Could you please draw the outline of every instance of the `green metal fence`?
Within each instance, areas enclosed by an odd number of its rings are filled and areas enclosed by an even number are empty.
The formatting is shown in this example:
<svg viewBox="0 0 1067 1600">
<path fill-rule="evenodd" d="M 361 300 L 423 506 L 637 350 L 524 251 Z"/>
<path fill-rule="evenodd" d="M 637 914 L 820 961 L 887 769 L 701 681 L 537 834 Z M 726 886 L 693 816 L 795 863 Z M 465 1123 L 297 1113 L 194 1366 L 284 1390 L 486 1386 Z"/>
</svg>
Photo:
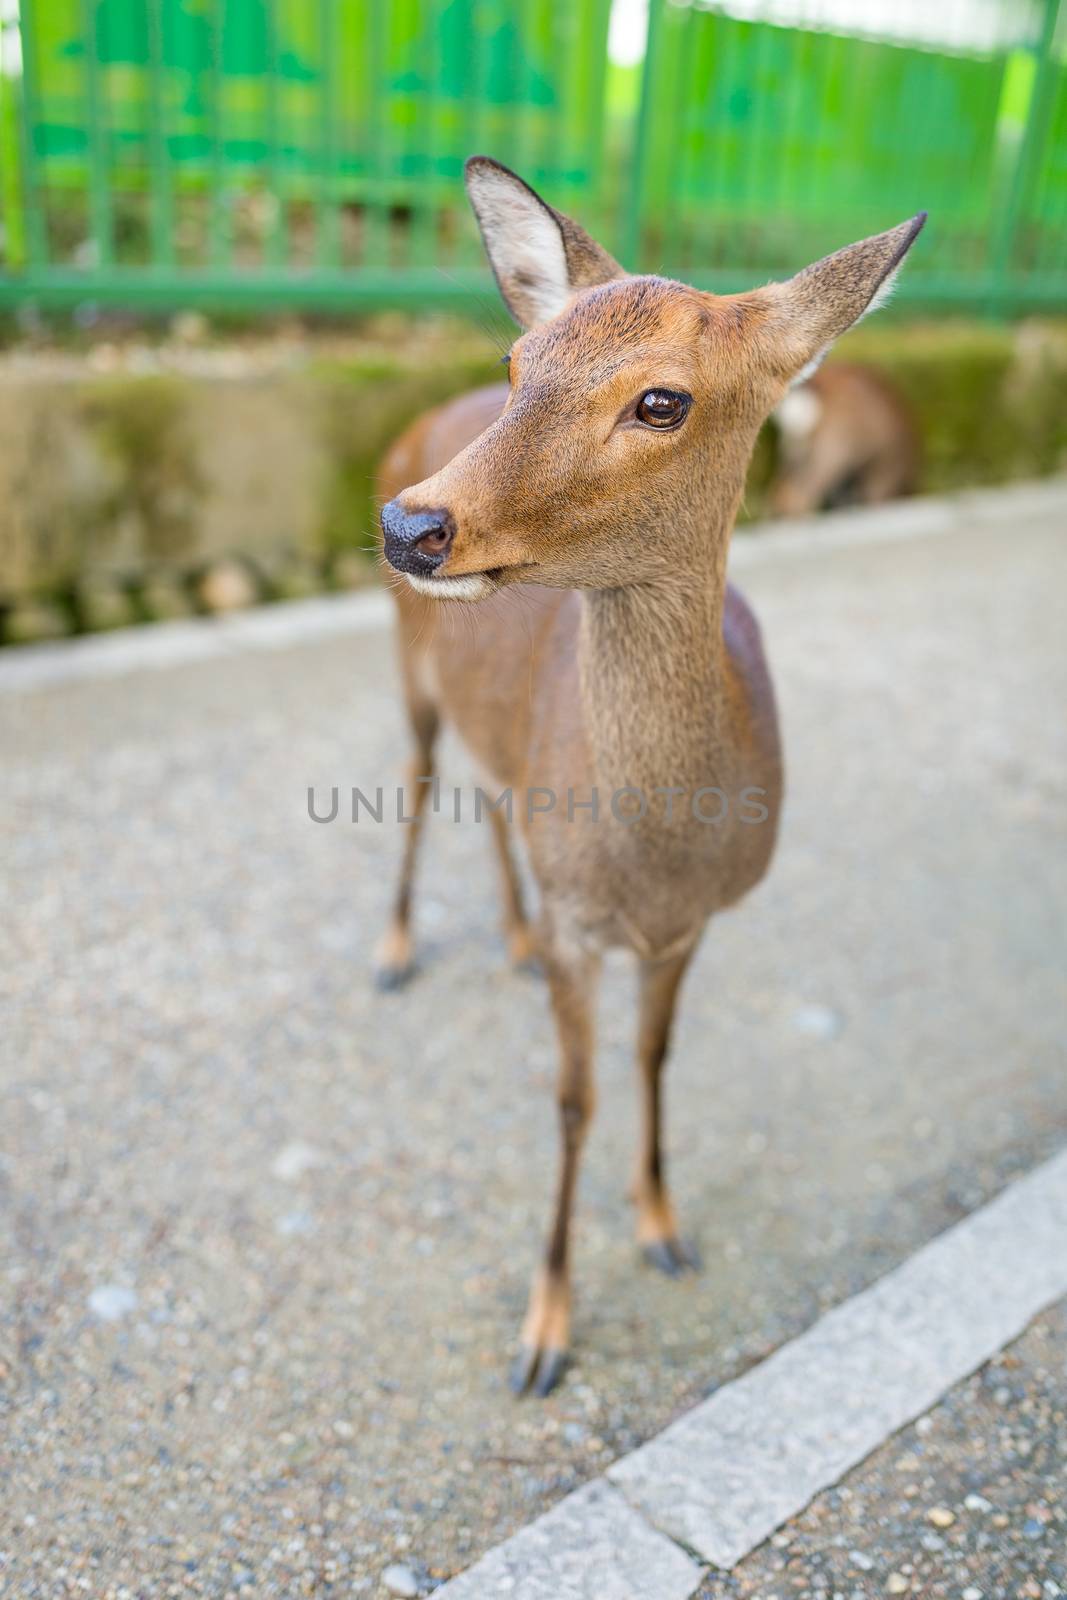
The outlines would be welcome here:
<svg viewBox="0 0 1067 1600">
<path fill-rule="evenodd" d="M 356 0 L 20 0 L 20 71 L 0 77 L 6 270 L 0 296 L 62 302 L 92 298 L 129 303 L 335 304 L 459 297 L 484 283 L 484 267 L 462 198 L 462 162 L 474 149 L 497 152 L 566 203 L 583 210 L 599 195 L 608 0 Z"/>
<path fill-rule="evenodd" d="M 706 284 L 734 284 L 738 265 L 776 276 L 839 242 L 870 233 L 922 207 L 932 214 L 929 235 L 905 278 L 910 297 L 1004 310 L 1067 304 L 1067 72 L 1058 25 L 1059 0 L 984 0 L 980 3 L 842 5 L 839 0 L 741 5 L 727 9 L 654 0 L 645 70 L 637 175 L 630 204 L 627 254 L 647 264 L 660 263 Z M 787 28 L 765 16 L 794 10 L 826 25 Z M 849 34 L 830 21 L 848 9 L 857 21 Z"/>
<path fill-rule="evenodd" d="M 933 220 L 905 284 L 911 299 L 1002 312 L 1067 304 L 1067 60 L 1059 0 L 779 0 L 651 0 L 647 50 L 636 96 L 606 92 L 610 0 L 140 0 L 22 0 L 0 29 L 0 303 L 339 307 L 460 301 L 485 287 L 484 265 L 461 196 L 462 159 L 474 149 L 496 154 L 598 229 L 629 264 L 724 288 L 789 271 L 813 256 L 926 205 Z"/>
</svg>

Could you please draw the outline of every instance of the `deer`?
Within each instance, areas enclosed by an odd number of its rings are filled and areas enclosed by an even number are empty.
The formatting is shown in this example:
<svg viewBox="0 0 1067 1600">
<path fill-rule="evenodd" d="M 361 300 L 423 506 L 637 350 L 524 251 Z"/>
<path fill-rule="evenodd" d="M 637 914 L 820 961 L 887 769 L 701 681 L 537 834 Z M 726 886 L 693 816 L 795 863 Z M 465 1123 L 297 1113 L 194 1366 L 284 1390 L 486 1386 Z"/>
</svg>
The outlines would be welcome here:
<svg viewBox="0 0 1067 1600">
<path fill-rule="evenodd" d="M 382 550 L 395 591 L 400 672 L 414 746 L 404 791 L 410 818 L 392 916 L 374 956 L 379 985 L 396 989 L 413 974 L 412 877 L 435 778 L 434 741 L 447 718 L 488 782 L 536 798 L 510 824 L 502 806 L 488 811 L 502 885 L 506 947 L 515 966 L 541 963 L 558 1040 L 559 1169 L 546 1245 L 533 1280 L 509 1382 L 516 1393 L 549 1394 L 566 1370 L 571 1326 L 570 1228 L 580 1160 L 594 1109 L 594 1010 L 602 956 L 621 947 L 637 962 L 637 1060 L 642 1126 L 633 1185 L 638 1243 L 649 1264 L 674 1277 L 698 1268 L 697 1254 L 681 1238 L 666 1175 L 662 1136 L 663 1072 L 679 990 L 710 917 L 736 903 L 765 876 L 775 847 L 784 783 L 774 692 L 755 616 L 726 575 L 728 547 L 757 433 L 773 408 L 839 335 L 885 297 L 926 213 L 820 260 L 786 281 L 720 296 L 656 275 L 630 274 L 581 227 L 494 159 L 474 155 L 465 166 L 466 188 L 498 288 L 520 331 L 508 353 L 506 382 L 465 394 L 419 417 L 395 443 L 380 467 Z M 513 845 L 516 828 L 538 893 L 537 917 L 528 918 Z"/>
<path fill-rule="evenodd" d="M 826 507 L 854 502 L 869 505 L 914 492 L 918 482 L 921 452 L 915 424 L 904 398 L 886 376 L 872 368 L 853 362 L 835 361 L 819 368 L 807 381 L 788 392 L 772 415 L 779 434 L 779 467 L 770 491 L 771 510 L 780 517 L 805 516 Z"/>
</svg>

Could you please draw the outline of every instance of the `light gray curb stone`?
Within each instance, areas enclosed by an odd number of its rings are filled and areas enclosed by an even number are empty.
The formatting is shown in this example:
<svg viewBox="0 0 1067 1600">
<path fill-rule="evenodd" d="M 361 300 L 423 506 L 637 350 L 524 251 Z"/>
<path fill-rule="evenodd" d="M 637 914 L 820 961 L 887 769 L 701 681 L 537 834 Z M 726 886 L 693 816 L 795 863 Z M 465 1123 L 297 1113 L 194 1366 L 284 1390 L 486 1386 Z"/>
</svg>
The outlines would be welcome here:
<svg viewBox="0 0 1067 1600">
<path fill-rule="evenodd" d="M 742 1378 L 724 1387 L 656 1438 L 610 1467 L 608 1477 L 651 1522 L 718 1567 L 729 1568 L 903 1425 L 927 1410 L 941 1395 L 1011 1341 L 1039 1311 L 1067 1292 L 1067 1158 L 1065 1151 L 922 1249 L 875 1285 L 836 1309 Z"/>
<path fill-rule="evenodd" d="M 703 1574 L 681 1545 L 717 1568 L 730 1568 L 903 1425 L 929 1409 L 946 1391 L 1009 1343 L 1044 1308 L 1067 1293 L 1067 1157 L 1066 1150 L 933 1241 L 872 1287 L 829 1313 L 805 1333 L 609 1469 L 607 1479 L 594 1480 L 435 1592 L 445 1600 L 687 1600 Z"/>
<path fill-rule="evenodd" d="M 439 1600 L 567 1600 L 687 1600 L 701 1582 L 702 1569 L 676 1545 L 648 1525 L 607 1482 L 599 1478 L 573 1493 L 556 1507 L 487 1554 L 476 1565 L 435 1592 Z"/>
<path fill-rule="evenodd" d="M 388 626 L 394 614 L 392 598 L 385 589 L 348 595 L 324 596 L 260 607 L 223 616 L 175 620 L 127 628 L 103 635 L 87 635 L 64 641 L 0 650 L 0 694 L 21 692 L 79 680 L 107 678 L 140 672 L 165 670 L 188 663 L 215 660 L 244 652 L 281 649 L 325 638 L 371 632 Z"/>
<path fill-rule="evenodd" d="M 991 522 L 1020 521 L 1059 513 L 1067 521 L 1067 479 L 1062 477 L 991 488 L 960 491 L 948 495 L 908 498 L 874 507 L 849 509 L 781 522 L 753 524 L 731 542 L 730 563 L 734 571 L 743 571 L 779 557 L 905 541 L 959 531 Z"/>
</svg>

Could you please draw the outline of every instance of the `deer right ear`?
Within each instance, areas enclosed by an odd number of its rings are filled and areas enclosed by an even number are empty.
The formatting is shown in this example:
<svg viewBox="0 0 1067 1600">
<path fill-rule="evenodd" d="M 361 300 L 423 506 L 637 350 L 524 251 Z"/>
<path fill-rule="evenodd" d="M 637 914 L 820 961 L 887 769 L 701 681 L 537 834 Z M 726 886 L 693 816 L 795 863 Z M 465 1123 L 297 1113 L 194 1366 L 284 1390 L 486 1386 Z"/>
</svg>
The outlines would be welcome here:
<svg viewBox="0 0 1067 1600">
<path fill-rule="evenodd" d="M 888 298 L 900 266 L 926 221 L 925 211 L 895 228 L 853 244 L 811 265 L 786 282 L 771 284 L 755 294 L 769 311 L 768 343 L 773 362 L 795 380 L 808 376 L 837 337 Z"/>
<path fill-rule="evenodd" d="M 486 156 L 473 156 L 464 168 L 467 191 L 502 297 L 519 325 L 526 330 L 551 320 L 560 313 L 577 290 L 626 275 L 620 265 L 577 224 L 548 205 L 516 174 Z"/>
</svg>

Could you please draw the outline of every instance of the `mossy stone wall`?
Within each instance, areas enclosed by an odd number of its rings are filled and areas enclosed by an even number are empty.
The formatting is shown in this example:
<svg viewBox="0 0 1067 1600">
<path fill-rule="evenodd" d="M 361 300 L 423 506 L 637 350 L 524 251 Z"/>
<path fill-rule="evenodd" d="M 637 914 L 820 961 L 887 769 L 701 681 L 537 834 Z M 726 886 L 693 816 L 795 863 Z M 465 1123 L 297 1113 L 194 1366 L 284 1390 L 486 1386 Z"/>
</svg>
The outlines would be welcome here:
<svg viewBox="0 0 1067 1600">
<path fill-rule="evenodd" d="M 234 556 L 261 575 L 266 593 L 292 592 L 277 572 L 296 562 L 305 592 L 364 555 L 369 567 L 375 527 L 374 474 L 385 447 L 413 416 L 458 391 L 498 379 L 501 342 L 462 324 L 399 324 L 339 346 L 310 343 L 247 352 L 206 349 L 195 360 L 160 350 L 113 359 L 106 371 L 97 359 L 7 357 L 0 367 L 0 614 L 28 601 L 66 608 L 71 627 L 88 626 L 72 597 L 81 585 L 107 582 L 145 593 L 170 580 L 187 585 L 212 562 Z M 870 362 L 887 372 L 911 402 L 924 443 L 923 490 L 933 492 L 1067 470 L 1067 322 L 1028 322 L 1016 326 L 886 323 L 861 328 L 840 343 L 836 357 Z M 759 515 L 775 457 L 769 430 L 756 452 L 745 515 Z"/>
</svg>

